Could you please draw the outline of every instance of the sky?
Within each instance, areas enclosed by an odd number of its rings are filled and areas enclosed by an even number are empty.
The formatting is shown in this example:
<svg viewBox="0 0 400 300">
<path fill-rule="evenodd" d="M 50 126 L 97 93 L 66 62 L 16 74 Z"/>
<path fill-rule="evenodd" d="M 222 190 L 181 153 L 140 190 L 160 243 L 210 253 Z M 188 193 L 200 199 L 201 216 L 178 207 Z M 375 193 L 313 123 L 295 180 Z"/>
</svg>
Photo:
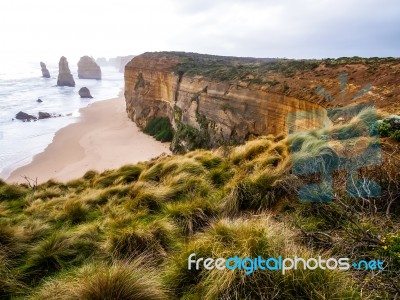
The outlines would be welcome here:
<svg viewBox="0 0 400 300">
<path fill-rule="evenodd" d="M 58 59 L 62 55 L 75 59 L 84 55 L 96 57 L 114 57 L 118 55 L 136 55 L 148 51 L 184 51 L 222 55 L 258 57 L 317 58 L 349 56 L 380 57 L 389 56 L 400 57 L 400 0 L 215 0 L 96 0 L 69 0 L 65 1 L 47 0 L 1 0 L 0 4 L 1 56 L 2 60 L 13 61 L 16 57 L 46 61 Z"/>
</svg>

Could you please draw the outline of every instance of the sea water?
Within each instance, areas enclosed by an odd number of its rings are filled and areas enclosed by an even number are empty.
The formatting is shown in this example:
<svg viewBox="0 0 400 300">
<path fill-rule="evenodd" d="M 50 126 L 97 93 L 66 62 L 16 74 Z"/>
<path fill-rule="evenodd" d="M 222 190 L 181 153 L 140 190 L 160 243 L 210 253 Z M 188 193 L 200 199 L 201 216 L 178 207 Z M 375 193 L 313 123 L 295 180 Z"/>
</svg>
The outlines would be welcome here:
<svg viewBox="0 0 400 300">
<path fill-rule="evenodd" d="M 17 168 L 30 163 L 35 155 L 43 151 L 51 143 L 56 131 L 78 120 L 80 108 L 85 107 L 91 103 L 115 97 L 119 94 L 123 85 L 123 74 L 113 67 L 102 67 L 102 80 L 79 79 L 77 73 L 77 67 L 75 62 L 69 63 L 76 85 L 75 87 L 56 87 L 58 72 L 58 62 L 50 62 L 47 66 L 52 78 L 42 78 L 39 61 L 35 62 L 21 62 L 17 64 L 3 61 L 0 65 L 0 178 L 5 179 Z M 57 115 L 61 115 L 61 117 L 39 120 L 35 122 L 24 122 L 15 119 L 15 115 L 20 111 L 37 116 L 39 111 Z M 78 93 L 79 89 L 84 86 L 89 88 L 93 99 L 81 99 Z M 41 99 L 41 103 L 36 100 Z"/>
</svg>

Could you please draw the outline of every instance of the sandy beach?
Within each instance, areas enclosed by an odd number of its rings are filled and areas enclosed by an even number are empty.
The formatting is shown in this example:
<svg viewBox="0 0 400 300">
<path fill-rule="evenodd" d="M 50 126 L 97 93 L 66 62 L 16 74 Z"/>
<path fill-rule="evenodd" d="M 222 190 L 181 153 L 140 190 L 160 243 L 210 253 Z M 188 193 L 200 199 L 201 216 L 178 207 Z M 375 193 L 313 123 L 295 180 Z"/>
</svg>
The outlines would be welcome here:
<svg viewBox="0 0 400 300">
<path fill-rule="evenodd" d="M 170 153 L 168 143 L 160 143 L 153 138 L 141 132 L 133 122 L 129 120 L 125 111 L 125 101 L 122 95 L 117 98 L 96 102 L 80 110 L 80 116 L 78 122 L 70 125 L 58 131 L 55 136 L 52 143 L 41 153 L 35 156 L 31 163 L 12 172 L 6 182 L 26 182 L 24 175 L 41 183 L 53 179 L 60 181 L 66 181 L 80 177 L 90 170 L 102 171 L 108 169 L 114 169 L 123 165 L 151 159 L 165 153 Z"/>
</svg>

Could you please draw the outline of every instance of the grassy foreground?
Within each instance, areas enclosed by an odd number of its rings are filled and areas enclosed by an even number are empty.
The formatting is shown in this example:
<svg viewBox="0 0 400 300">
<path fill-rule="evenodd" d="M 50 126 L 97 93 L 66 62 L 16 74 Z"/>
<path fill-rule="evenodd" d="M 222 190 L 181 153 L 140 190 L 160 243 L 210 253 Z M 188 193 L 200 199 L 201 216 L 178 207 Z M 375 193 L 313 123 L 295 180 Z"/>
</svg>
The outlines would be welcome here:
<svg viewBox="0 0 400 300">
<path fill-rule="evenodd" d="M 400 287 L 399 162 L 391 150 L 398 145 L 382 140 L 382 165 L 361 168 L 361 173 L 379 183 L 382 188 L 382 196 L 378 198 L 349 198 L 344 189 L 345 175 L 340 170 L 334 174 L 334 201 L 326 203 L 300 203 L 297 198 L 298 189 L 306 183 L 318 180 L 315 176 L 296 176 L 292 171 L 292 164 L 310 156 L 335 158 L 340 150 L 335 143 L 323 143 L 325 135 L 336 136 L 360 129 L 359 120 L 368 120 L 369 111 L 363 110 L 348 125 L 338 124 L 329 132 L 321 130 L 287 137 L 261 137 L 237 147 L 225 147 L 212 151 L 198 150 L 182 155 L 169 156 L 103 173 L 88 171 L 82 178 L 65 183 L 50 181 L 40 185 L 10 185 L 0 182 L 0 299 L 264 299 L 390 299 L 399 295 Z M 384 271 L 356 271 L 304 270 L 290 271 L 283 275 L 279 272 L 258 271 L 246 276 L 244 271 L 214 270 L 187 270 L 187 256 L 194 251 L 200 257 L 261 256 L 346 257 L 353 259 L 382 259 L 386 267 Z M 293 156 L 288 149 L 295 149 Z"/>
</svg>

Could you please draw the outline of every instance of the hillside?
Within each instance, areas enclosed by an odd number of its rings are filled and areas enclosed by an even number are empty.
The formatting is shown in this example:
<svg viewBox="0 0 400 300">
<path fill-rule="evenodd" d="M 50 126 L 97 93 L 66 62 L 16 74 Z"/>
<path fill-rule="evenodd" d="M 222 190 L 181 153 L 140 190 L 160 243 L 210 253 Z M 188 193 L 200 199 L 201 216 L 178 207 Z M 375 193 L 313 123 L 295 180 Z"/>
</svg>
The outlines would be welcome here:
<svg viewBox="0 0 400 300">
<path fill-rule="evenodd" d="M 64 183 L 51 181 L 38 186 L 31 182 L 26 185 L 14 185 L 0 184 L 0 276 L 0 299 L 275 299 L 390 299 L 398 293 L 400 285 L 399 169 L 400 163 L 392 155 L 399 145 L 388 139 L 381 139 L 383 164 L 363 168 L 363 172 L 382 186 L 382 197 L 354 199 L 348 196 L 345 187 L 346 176 L 342 171 L 335 175 L 335 195 L 332 202 L 318 203 L 299 202 L 298 193 L 301 187 L 316 178 L 296 175 L 291 167 L 311 155 L 313 159 L 336 159 L 338 154 L 332 145 L 321 143 L 322 136 L 350 128 L 356 133 L 359 122 L 369 120 L 373 111 L 366 107 L 344 127 L 336 124 L 329 132 L 323 130 L 291 135 L 261 137 L 236 147 L 225 146 L 212 151 L 198 150 L 182 155 L 164 156 L 148 162 L 125 166 L 117 170 L 100 173 L 88 171 L 83 178 Z M 291 270 L 286 272 L 254 270 L 253 274 L 247 276 L 245 270 L 188 270 L 188 256 L 193 252 L 199 257 L 279 257 L 347 257 L 351 261 L 379 259 L 384 262 L 385 270 Z"/>
</svg>

